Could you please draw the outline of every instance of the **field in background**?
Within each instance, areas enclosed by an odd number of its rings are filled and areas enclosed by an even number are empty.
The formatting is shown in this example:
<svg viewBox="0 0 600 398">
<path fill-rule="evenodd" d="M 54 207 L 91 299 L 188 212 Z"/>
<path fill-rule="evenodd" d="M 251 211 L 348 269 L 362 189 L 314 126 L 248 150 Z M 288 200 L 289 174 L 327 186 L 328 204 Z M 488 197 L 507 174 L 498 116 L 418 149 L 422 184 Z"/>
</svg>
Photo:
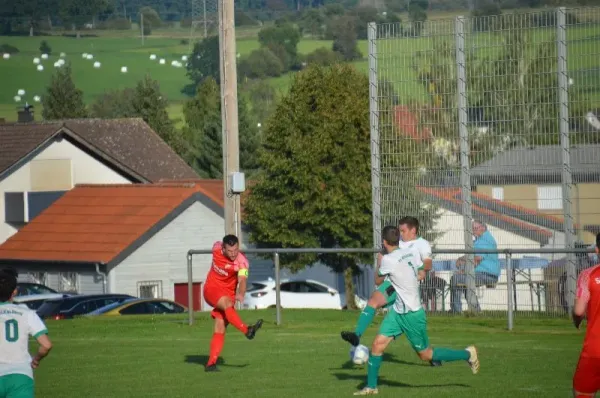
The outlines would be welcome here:
<svg viewBox="0 0 600 398">
<path fill-rule="evenodd" d="M 179 126 L 183 123 L 182 106 L 187 97 L 180 90 L 189 83 L 185 68 L 171 67 L 171 60 L 181 60 L 182 55 L 188 55 L 190 46 L 185 41 L 189 36 L 189 29 L 175 27 L 168 29 L 157 29 L 146 39 L 143 47 L 137 28 L 130 31 L 89 31 L 99 37 L 72 38 L 59 36 L 29 37 L 0 37 L 0 44 L 9 44 L 17 47 L 20 51 L 8 60 L 0 59 L 0 75 L 4 77 L 0 97 L 0 116 L 10 121 L 16 120 L 16 104 L 13 99 L 19 89 L 27 91 L 21 103 L 33 103 L 33 97 L 44 93 L 54 69 L 53 65 L 62 51 L 72 64 L 75 83 L 85 93 L 85 99 L 89 104 L 106 90 L 133 87 L 146 73 L 159 82 L 163 93 L 170 102 L 169 113 Z M 394 80 L 399 92 L 401 102 L 428 101 L 428 95 L 409 63 L 400 61 L 402 57 L 409 58 L 417 51 L 434 51 L 434 41 L 454 40 L 451 32 L 440 31 L 453 28 L 451 17 L 465 13 L 453 12 L 449 13 L 432 13 L 428 18 L 434 22 L 431 34 L 439 36 L 410 39 L 393 39 L 380 42 L 380 51 L 389 50 L 393 47 L 399 61 L 390 61 L 390 69 L 378 77 Z M 580 27 L 568 27 L 567 38 L 569 47 L 568 62 L 570 76 L 590 100 L 592 107 L 600 107 L 600 58 L 597 50 L 600 46 L 600 24 Z M 476 47 L 479 56 L 494 56 L 501 50 L 500 35 L 493 33 L 467 34 L 467 47 Z M 237 27 L 237 52 L 243 56 L 260 47 L 256 38 L 259 27 Z M 46 40 L 54 51 L 49 59 L 42 62 L 45 68 L 43 72 L 37 72 L 33 58 L 40 55 L 39 46 L 41 40 Z M 305 38 L 298 45 L 299 54 L 307 54 L 320 47 L 331 48 L 332 42 Z M 268 80 L 280 94 L 287 92 L 293 73 L 287 73 L 280 77 Z M 364 58 L 353 63 L 360 70 L 368 73 L 368 41 L 360 41 L 358 46 Z M 537 28 L 533 31 L 535 43 L 552 40 L 554 28 Z M 166 60 L 165 66 L 149 59 L 150 53 Z M 94 54 L 94 60 L 86 60 L 81 57 L 82 53 Z M 36 110 L 36 119 L 41 120 L 41 110 L 39 105 Z M 103 63 L 100 69 L 92 68 L 95 61 Z M 127 66 L 128 74 L 120 73 L 121 66 Z"/>
<path fill-rule="evenodd" d="M 275 327 L 273 311 L 246 311 L 241 313 L 242 319 L 252 322 L 262 316 L 267 322 L 254 341 L 248 341 L 232 327 L 227 336 L 220 373 L 204 373 L 203 368 L 212 331 L 212 323 L 207 314 L 198 314 L 196 324 L 190 328 L 182 318 L 157 317 L 54 321 L 47 322 L 55 348 L 35 374 L 37 395 L 43 397 L 184 397 L 199 396 L 222 397 L 277 397 L 286 396 L 331 397 L 349 396 L 364 383 L 366 370 L 349 364 L 348 345 L 339 338 L 339 331 L 353 327 L 357 312 L 316 310 L 302 311 L 283 310 L 283 326 Z M 505 397 L 526 396 L 565 397 L 570 395 L 572 376 L 582 342 L 583 331 L 576 331 L 567 320 L 518 320 L 514 332 L 506 332 L 504 320 L 432 317 L 429 324 L 431 345 L 461 348 L 472 343 L 477 343 L 481 358 L 481 372 L 474 377 L 465 363 L 446 363 L 443 367 L 433 368 L 419 362 L 403 337 L 391 344 L 381 369 L 380 396 L 441 397 Z M 377 329 L 374 324 L 362 342 L 369 345 Z"/>
</svg>

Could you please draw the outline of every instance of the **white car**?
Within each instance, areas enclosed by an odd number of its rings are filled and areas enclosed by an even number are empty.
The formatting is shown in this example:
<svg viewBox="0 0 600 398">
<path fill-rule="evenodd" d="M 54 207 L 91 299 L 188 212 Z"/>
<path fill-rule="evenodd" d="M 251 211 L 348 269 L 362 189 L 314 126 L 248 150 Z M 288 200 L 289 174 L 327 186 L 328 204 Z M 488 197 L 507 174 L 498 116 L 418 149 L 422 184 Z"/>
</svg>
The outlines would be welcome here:
<svg viewBox="0 0 600 398">
<path fill-rule="evenodd" d="M 36 294 L 17 296 L 13 299 L 14 304 L 20 304 L 25 306 L 32 310 L 36 310 L 47 300 L 52 299 L 63 298 L 73 296 L 73 294 L 59 293 L 48 293 L 46 294 Z"/>
<path fill-rule="evenodd" d="M 338 291 L 322 283 L 312 280 L 285 279 L 281 281 L 280 289 L 281 293 L 281 307 L 286 308 L 341 309 L 345 306 L 345 302 Z M 275 280 L 269 278 L 269 280 L 263 281 L 252 282 L 246 293 L 244 301 L 243 308 L 248 309 L 262 309 L 274 307 L 276 306 Z"/>
</svg>

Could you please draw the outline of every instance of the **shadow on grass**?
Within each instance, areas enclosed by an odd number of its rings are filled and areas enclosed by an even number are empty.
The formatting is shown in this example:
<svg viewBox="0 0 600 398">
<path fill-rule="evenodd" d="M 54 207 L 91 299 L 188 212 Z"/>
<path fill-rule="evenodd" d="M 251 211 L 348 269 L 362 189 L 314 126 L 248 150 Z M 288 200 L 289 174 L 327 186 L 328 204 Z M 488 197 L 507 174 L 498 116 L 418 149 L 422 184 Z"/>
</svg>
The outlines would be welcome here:
<svg viewBox="0 0 600 398">
<path fill-rule="evenodd" d="M 205 366 L 208 361 L 209 356 L 205 355 L 185 355 L 185 363 L 195 364 Z M 238 368 L 243 368 L 249 365 L 247 364 L 243 364 L 237 365 L 227 364 L 223 358 L 219 357 L 217 361 L 217 366 L 233 367 Z"/>
<path fill-rule="evenodd" d="M 470 386 L 465 384 L 454 383 L 440 384 L 426 384 L 420 385 L 404 383 L 397 381 L 388 380 L 380 376 L 378 380 L 378 385 L 388 386 L 392 387 L 413 388 L 425 388 L 448 387 L 465 387 L 470 388 Z M 341 381 L 353 380 L 362 381 L 356 388 L 361 389 L 366 386 L 365 379 L 366 381 L 366 375 L 356 375 L 344 373 L 333 373 L 332 375 Z"/>
<path fill-rule="evenodd" d="M 383 357 L 383 361 L 389 363 L 394 363 L 403 365 L 414 366 L 427 367 L 431 367 L 430 363 L 420 362 L 410 362 L 398 359 L 392 354 L 384 353 Z M 366 370 L 366 365 L 362 366 L 356 365 L 350 360 L 344 363 L 338 368 L 330 368 L 330 370 L 345 370 L 365 368 Z"/>
</svg>

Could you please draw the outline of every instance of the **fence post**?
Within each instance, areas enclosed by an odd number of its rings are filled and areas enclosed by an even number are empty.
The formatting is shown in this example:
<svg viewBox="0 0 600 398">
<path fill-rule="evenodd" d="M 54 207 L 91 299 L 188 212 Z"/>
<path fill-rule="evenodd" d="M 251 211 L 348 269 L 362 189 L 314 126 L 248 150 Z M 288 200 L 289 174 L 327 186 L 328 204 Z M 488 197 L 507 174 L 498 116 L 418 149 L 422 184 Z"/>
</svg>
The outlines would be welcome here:
<svg viewBox="0 0 600 398">
<path fill-rule="evenodd" d="M 565 249 L 572 250 L 575 248 L 575 236 L 572 209 L 572 200 L 571 196 L 572 188 L 572 180 L 570 156 L 569 111 L 567 50 L 566 25 L 566 10 L 563 6 L 557 9 L 557 22 L 556 27 L 558 63 L 558 90 L 559 112 L 559 124 L 560 138 L 562 153 L 562 196 L 564 220 L 565 244 Z M 575 257 L 574 253 L 567 253 L 566 258 L 566 300 L 569 313 L 572 311 L 572 307 L 574 303 L 576 284 L 576 270 Z"/>
<path fill-rule="evenodd" d="M 192 254 L 188 253 L 187 256 L 187 266 L 188 288 L 188 323 L 190 326 L 194 324 L 193 307 L 193 282 L 192 259 Z"/>
<path fill-rule="evenodd" d="M 381 215 L 380 166 L 380 157 L 379 114 L 378 93 L 377 56 L 377 46 L 376 42 L 377 36 L 377 26 L 375 22 L 370 22 L 368 26 L 369 73 L 369 95 L 370 117 L 371 160 L 372 198 L 373 245 L 377 248 L 380 244 L 381 234 Z M 374 253 L 373 264 L 375 266 L 377 257 Z"/>
<path fill-rule="evenodd" d="M 281 294 L 280 287 L 280 262 L 279 253 L 275 252 L 273 255 L 273 258 L 275 270 L 276 292 L 276 325 L 281 325 L 281 299 L 280 292 Z"/>
<path fill-rule="evenodd" d="M 460 156 L 461 170 L 460 174 L 462 198 L 462 206 L 465 250 L 469 251 L 473 251 L 472 208 L 469 154 L 470 150 L 467 126 L 468 119 L 467 110 L 465 38 L 464 16 L 457 16 L 455 20 L 455 27 L 457 82 L 458 127 L 459 131 L 460 149 Z M 470 311 L 478 311 L 476 292 L 474 269 L 474 253 L 465 254 L 465 272 L 467 276 L 466 283 L 467 292 L 466 297 Z"/>
<path fill-rule="evenodd" d="M 513 279 L 512 254 L 507 249 L 506 254 L 506 267 L 507 289 L 507 296 L 508 298 L 507 303 L 508 319 L 508 323 L 507 327 L 509 331 L 513 331 L 514 321 L 514 314 L 513 291 L 514 290 Z"/>
</svg>

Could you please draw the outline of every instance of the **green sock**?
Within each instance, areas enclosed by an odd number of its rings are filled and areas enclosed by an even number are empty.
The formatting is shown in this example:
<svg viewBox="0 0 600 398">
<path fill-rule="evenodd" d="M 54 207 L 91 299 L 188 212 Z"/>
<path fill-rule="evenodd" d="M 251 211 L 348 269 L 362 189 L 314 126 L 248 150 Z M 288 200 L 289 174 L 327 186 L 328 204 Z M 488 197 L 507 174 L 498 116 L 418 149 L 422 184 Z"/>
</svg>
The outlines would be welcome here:
<svg viewBox="0 0 600 398">
<path fill-rule="evenodd" d="M 370 306 L 366 306 L 361 313 L 359 317 L 357 325 L 355 330 L 355 334 L 361 337 L 364 333 L 369 325 L 372 321 L 376 313 L 376 309 Z"/>
<path fill-rule="evenodd" d="M 367 387 L 372 388 L 377 388 L 378 375 L 382 360 L 382 355 L 377 356 L 371 355 L 368 360 L 368 368 L 367 383 Z"/>
<path fill-rule="evenodd" d="M 436 361 L 446 361 L 446 362 L 462 360 L 468 360 L 470 357 L 470 353 L 466 350 L 458 350 L 443 348 L 433 348 L 433 360 Z"/>
</svg>

